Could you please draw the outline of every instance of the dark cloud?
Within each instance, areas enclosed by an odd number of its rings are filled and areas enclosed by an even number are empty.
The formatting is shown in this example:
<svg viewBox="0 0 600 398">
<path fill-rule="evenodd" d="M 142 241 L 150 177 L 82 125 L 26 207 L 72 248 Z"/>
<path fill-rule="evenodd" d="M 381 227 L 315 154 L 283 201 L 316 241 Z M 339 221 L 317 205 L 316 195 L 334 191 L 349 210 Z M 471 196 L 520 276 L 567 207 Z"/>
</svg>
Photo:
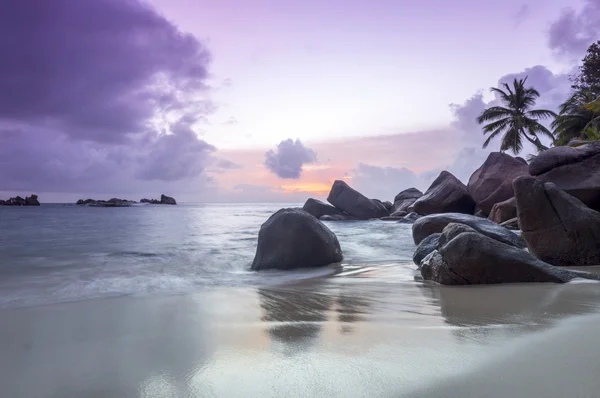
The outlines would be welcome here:
<svg viewBox="0 0 600 398">
<path fill-rule="evenodd" d="M 586 0 L 581 10 L 577 11 L 572 8 L 567 8 L 563 10 L 559 18 L 551 24 L 548 37 L 548 41 L 550 49 L 560 56 L 566 57 L 571 60 L 578 60 L 582 58 L 590 44 L 597 40 L 600 36 L 600 0 Z"/>
<path fill-rule="evenodd" d="M 316 153 L 311 149 L 304 146 L 300 140 L 293 141 L 292 139 L 282 141 L 278 146 L 276 150 L 270 150 L 265 153 L 265 166 L 280 178 L 291 179 L 298 179 L 302 172 L 303 165 L 317 162 Z"/>
<path fill-rule="evenodd" d="M 146 181 L 174 181 L 196 177 L 202 173 L 215 148 L 197 137 L 196 132 L 205 115 L 214 111 L 214 106 L 207 98 L 206 80 L 208 76 L 209 52 L 192 36 L 185 34 L 147 5 L 135 0 L 54 1 L 34 0 L 29 1 L 7 0 L 0 3 L 0 132 L 0 179 L 7 189 L 81 191 L 119 186 L 134 187 Z"/>
</svg>

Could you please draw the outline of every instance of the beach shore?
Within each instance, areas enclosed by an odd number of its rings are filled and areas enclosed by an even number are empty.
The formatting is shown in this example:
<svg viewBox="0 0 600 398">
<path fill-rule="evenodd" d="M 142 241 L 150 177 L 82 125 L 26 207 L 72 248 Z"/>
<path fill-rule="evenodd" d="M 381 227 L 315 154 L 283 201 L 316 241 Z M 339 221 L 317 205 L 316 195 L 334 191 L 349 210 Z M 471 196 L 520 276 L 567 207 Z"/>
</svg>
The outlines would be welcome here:
<svg viewBox="0 0 600 398">
<path fill-rule="evenodd" d="M 399 278 L 393 269 L 401 266 L 365 268 L 360 272 L 284 286 L 264 288 L 204 288 L 196 294 L 160 297 L 124 297 L 0 310 L 0 386 L 5 397 L 301 397 L 480 396 L 577 397 L 596 396 L 600 386 L 597 337 L 600 333 L 600 290 L 597 283 L 542 284 L 463 287 L 444 287 L 432 283 Z"/>
</svg>

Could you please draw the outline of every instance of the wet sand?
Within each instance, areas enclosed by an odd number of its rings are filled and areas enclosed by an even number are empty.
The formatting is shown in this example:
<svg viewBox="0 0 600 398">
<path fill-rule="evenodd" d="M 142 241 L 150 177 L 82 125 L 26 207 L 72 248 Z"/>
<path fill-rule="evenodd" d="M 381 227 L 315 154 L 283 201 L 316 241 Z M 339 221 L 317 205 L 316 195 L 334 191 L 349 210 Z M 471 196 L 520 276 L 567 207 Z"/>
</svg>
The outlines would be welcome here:
<svg viewBox="0 0 600 398">
<path fill-rule="evenodd" d="M 600 284 L 590 283 L 517 285 L 474 287 L 445 287 L 404 277 L 392 267 L 374 267 L 360 272 L 284 286 L 265 288 L 208 288 L 191 295 L 163 297 L 123 297 L 34 307 L 0 309 L 0 384 L 3 397 L 400 397 L 589 397 L 598 396 L 600 389 L 600 348 L 597 343 L 600 332 Z"/>
</svg>

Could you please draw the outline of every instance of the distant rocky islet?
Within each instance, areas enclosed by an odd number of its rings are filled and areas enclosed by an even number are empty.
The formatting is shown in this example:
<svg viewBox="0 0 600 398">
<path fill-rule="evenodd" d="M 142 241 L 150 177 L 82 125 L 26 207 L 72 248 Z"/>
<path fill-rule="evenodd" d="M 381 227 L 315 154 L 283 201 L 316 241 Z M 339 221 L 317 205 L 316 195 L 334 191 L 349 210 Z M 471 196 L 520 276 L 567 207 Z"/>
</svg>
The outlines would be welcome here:
<svg viewBox="0 0 600 398">
<path fill-rule="evenodd" d="M 577 278 L 600 280 L 600 275 L 564 268 L 570 266 L 600 265 L 600 168 L 600 143 L 591 143 L 577 147 L 555 147 L 542 152 L 528 164 L 521 158 L 497 152 L 491 153 L 481 167 L 474 172 L 466 185 L 446 170 L 440 174 L 424 194 L 415 188 L 404 189 L 394 199 L 394 203 L 368 198 L 341 180 L 334 181 L 326 203 L 312 198 L 307 200 L 303 207 L 281 210 L 272 215 L 260 228 L 256 257 L 251 265 L 253 270 L 318 267 L 342 261 L 338 240 L 322 221 L 340 221 L 381 220 L 400 223 L 412 223 L 413 237 L 417 246 L 414 259 L 423 279 L 450 285 L 488 284 L 530 282 L 567 282 Z"/>
<path fill-rule="evenodd" d="M 25 198 L 18 196 L 4 200 L 0 200 L 0 206 L 41 206 L 37 195 L 33 194 Z"/>
<path fill-rule="evenodd" d="M 97 207 L 129 207 L 140 203 L 149 204 L 158 204 L 173 205 L 177 205 L 176 200 L 172 197 L 167 196 L 162 193 L 160 200 L 156 199 L 149 199 L 143 198 L 138 202 L 126 199 L 112 198 L 108 200 L 84 199 L 86 200 L 81 199 L 76 202 L 76 205 L 84 206 Z"/>
</svg>

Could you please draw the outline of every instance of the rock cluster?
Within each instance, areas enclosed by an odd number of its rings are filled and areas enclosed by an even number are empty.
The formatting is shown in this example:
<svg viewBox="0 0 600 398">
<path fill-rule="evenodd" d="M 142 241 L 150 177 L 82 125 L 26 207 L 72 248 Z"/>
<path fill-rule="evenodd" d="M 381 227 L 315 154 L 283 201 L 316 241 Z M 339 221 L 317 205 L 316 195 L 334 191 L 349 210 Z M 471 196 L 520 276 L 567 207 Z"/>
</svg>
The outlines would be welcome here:
<svg viewBox="0 0 600 398">
<path fill-rule="evenodd" d="M 375 219 L 412 225 L 413 241 L 417 245 L 413 258 L 425 279 L 451 285 L 530 282 L 567 282 L 575 278 L 600 279 L 592 274 L 560 268 L 566 266 L 600 265 L 600 196 L 600 144 L 589 144 L 576 148 L 562 147 L 552 148 L 541 153 L 528 165 L 525 160 L 502 153 L 492 153 L 472 175 L 466 185 L 447 171 L 442 171 L 424 193 L 415 188 L 406 189 L 397 194 L 392 203 L 366 197 L 341 180 L 334 182 L 326 203 L 310 198 L 301 209 L 283 209 L 276 213 L 261 227 L 257 252 L 252 268 L 258 270 L 269 268 L 285 269 L 320 266 L 337 262 L 342 258 L 340 246 L 334 234 L 320 221 L 365 220 Z"/>
<path fill-rule="evenodd" d="M 130 200 L 117 198 L 112 198 L 108 200 L 81 199 L 76 202 L 76 205 L 88 206 L 93 207 L 129 207 L 134 205 L 138 203 L 138 202 Z M 139 203 L 154 204 L 162 204 L 175 205 L 177 204 L 175 199 L 171 197 L 167 196 L 163 194 L 160 200 L 154 199 L 141 199 Z"/>
<path fill-rule="evenodd" d="M 11 198 L 7 200 L 0 200 L 0 206 L 41 206 L 37 195 L 33 194 L 25 198 L 18 196 Z"/>
</svg>

